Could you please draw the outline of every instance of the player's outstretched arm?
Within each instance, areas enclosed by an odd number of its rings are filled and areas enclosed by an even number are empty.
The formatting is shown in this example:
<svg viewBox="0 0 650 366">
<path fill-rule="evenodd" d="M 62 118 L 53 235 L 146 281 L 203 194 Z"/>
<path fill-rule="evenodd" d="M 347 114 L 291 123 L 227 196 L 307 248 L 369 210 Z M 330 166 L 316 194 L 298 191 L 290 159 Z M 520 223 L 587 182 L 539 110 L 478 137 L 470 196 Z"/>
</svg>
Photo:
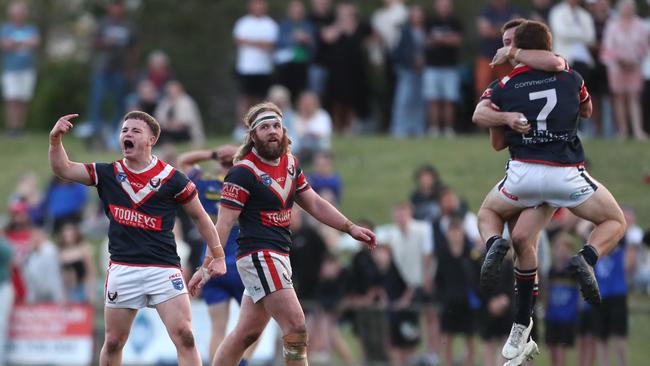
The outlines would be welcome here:
<svg viewBox="0 0 650 366">
<path fill-rule="evenodd" d="M 525 50 L 510 46 L 505 46 L 497 50 L 490 65 L 492 68 L 496 65 L 504 63 L 511 59 L 515 61 L 526 65 L 534 69 L 550 72 L 557 72 L 565 70 L 567 67 L 567 61 L 562 57 L 557 55 L 550 51 L 542 50 Z"/>
<path fill-rule="evenodd" d="M 208 249 L 206 259 L 210 259 L 207 267 L 208 271 L 211 276 L 219 276 L 226 273 L 224 251 L 216 229 L 208 215 L 201 204 L 197 195 L 188 202 L 183 205 L 183 208 L 193 221 L 202 237 L 207 244 Z"/>
<path fill-rule="evenodd" d="M 183 172 L 187 174 L 195 165 L 201 162 L 209 160 L 216 160 L 225 168 L 232 166 L 233 159 L 238 147 L 234 145 L 223 145 L 213 150 L 198 150 L 186 152 L 182 154 L 178 157 L 178 165 Z"/>
<path fill-rule="evenodd" d="M 298 193 L 296 197 L 296 202 L 306 211 L 319 221 L 331 227 L 347 233 L 357 240 L 364 242 L 371 248 L 376 247 L 376 238 L 374 233 L 370 230 L 359 226 L 353 223 L 348 219 L 332 205 L 327 201 L 321 197 L 314 190 L 309 188 Z"/>
<path fill-rule="evenodd" d="M 69 114 L 58 119 L 49 136 L 49 150 L 48 155 L 50 167 L 55 175 L 63 179 L 81 183 L 87 185 L 93 185 L 94 183 L 84 165 L 80 163 L 70 161 L 64 148 L 62 142 L 62 136 L 70 131 L 74 126 L 69 120 L 78 117 L 78 114 Z"/>
<path fill-rule="evenodd" d="M 530 125 L 523 114 L 518 112 L 502 112 L 497 110 L 489 99 L 485 99 L 480 101 L 477 105 L 472 118 L 472 121 L 479 126 L 489 128 L 503 126 L 508 126 L 515 131 L 519 133 L 527 133 L 530 129 Z"/>
</svg>

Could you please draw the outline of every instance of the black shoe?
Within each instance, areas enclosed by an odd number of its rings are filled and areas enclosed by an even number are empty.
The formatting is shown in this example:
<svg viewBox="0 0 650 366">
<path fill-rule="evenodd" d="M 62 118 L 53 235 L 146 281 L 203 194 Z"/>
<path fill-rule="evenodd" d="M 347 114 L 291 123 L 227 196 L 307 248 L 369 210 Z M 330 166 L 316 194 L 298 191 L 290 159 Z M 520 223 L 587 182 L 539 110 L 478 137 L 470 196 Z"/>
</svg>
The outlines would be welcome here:
<svg viewBox="0 0 650 366">
<path fill-rule="evenodd" d="M 569 261 L 568 268 L 571 273 L 573 278 L 577 281 L 580 286 L 580 289 L 584 299 L 591 305 L 599 305 L 601 302 L 601 298 L 598 284 L 594 274 L 594 270 L 586 261 L 582 255 L 578 254 L 570 258 Z"/>
<path fill-rule="evenodd" d="M 480 279 L 480 289 L 483 295 L 489 295 L 497 284 L 499 282 L 500 270 L 502 262 L 507 253 L 510 248 L 510 242 L 502 238 L 496 240 L 492 245 L 486 254 L 481 268 Z"/>
</svg>

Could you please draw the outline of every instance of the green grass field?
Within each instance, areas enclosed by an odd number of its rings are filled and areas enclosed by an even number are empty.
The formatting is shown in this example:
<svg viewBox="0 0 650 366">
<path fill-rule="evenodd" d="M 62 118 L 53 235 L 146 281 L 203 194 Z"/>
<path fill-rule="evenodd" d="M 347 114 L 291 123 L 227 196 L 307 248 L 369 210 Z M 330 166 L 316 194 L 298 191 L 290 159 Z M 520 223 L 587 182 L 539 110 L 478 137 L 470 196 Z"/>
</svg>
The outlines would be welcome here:
<svg viewBox="0 0 650 366">
<path fill-rule="evenodd" d="M 485 194 L 503 175 L 507 156 L 505 152 L 497 153 L 491 150 L 486 135 L 448 139 L 426 139 L 396 140 L 384 137 L 344 138 L 335 138 L 336 167 L 344 181 L 342 210 L 351 218 L 368 218 L 379 224 L 387 222 L 390 218 L 390 207 L 396 202 L 407 199 L 414 185 L 413 172 L 420 164 L 429 163 L 437 167 L 445 184 L 455 188 L 460 196 L 467 200 L 471 209 L 477 210 Z M 650 149 L 648 143 L 594 140 L 585 142 L 586 153 L 591 163 L 589 170 L 592 176 L 607 185 L 619 202 L 636 208 L 639 224 L 646 229 L 650 226 L 650 186 L 644 182 L 643 175 L 650 172 Z M 50 176 L 47 160 L 48 141 L 44 134 L 15 139 L 0 138 L 0 155 L 5 156 L 3 170 L 0 176 L 0 197 L 9 197 L 19 176 L 28 171 L 36 172 L 44 185 Z M 629 365 L 645 365 L 650 354 L 647 344 L 650 335 L 650 299 L 637 297 L 632 300 L 631 332 L 629 346 Z M 114 160 L 119 157 L 119 153 L 90 153 L 85 151 L 82 142 L 72 137 L 65 137 L 65 144 L 71 159 L 78 161 L 103 161 Z M 549 365 L 547 352 L 543 349 L 537 365 Z M 214 145 L 227 141 L 224 139 L 214 139 L 209 142 Z M 573 354 L 569 364 L 576 364 Z M 181 146 L 178 151 L 184 151 L 187 147 Z"/>
</svg>

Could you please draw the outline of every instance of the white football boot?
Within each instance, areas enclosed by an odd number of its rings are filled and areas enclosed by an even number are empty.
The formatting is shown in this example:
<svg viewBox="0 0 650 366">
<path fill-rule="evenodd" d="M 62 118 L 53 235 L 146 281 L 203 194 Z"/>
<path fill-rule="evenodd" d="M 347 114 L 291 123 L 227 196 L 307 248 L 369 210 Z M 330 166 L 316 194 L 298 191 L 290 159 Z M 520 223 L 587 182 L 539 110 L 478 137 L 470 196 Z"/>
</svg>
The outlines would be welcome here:
<svg viewBox="0 0 650 366">
<path fill-rule="evenodd" d="M 510 334 L 502 350 L 502 354 L 504 358 L 510 360 L 516 357 L 522 353 L 528 341 L 529 336 L 533 326 L 533 322 L 531 318 L 529 325 L 526 327 L 525 325 L 514 323 L 511 329 Z"/>
<path fill-rule="evenodd" d="M 534 357 L 540 353 L 537 344 L 532 339 L 525 344 L 523 352 L 514 358 L 505 362 L 503 366 L 520 366 L 523 362 L 532 360 Z"/>
</svg>

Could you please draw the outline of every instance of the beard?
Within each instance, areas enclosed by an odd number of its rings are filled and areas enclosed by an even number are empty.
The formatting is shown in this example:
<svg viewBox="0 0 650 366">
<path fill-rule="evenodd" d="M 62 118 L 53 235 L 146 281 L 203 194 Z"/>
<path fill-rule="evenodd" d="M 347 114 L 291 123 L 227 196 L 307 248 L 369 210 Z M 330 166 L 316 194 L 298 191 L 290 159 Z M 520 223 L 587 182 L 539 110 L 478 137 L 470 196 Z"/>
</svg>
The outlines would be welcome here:
<svg viewBox="0 0 650 366">
<path fill-rule="evenodd" d="M 254 145 L 259 155 L 266 160 L 272 161 L 278 159 L 289 151 L 290 140 L 285 132 L 282 137 L 279 144 L 261 141 L 261 140 L 255 137 L 254 140 Z"/>
</svg>

